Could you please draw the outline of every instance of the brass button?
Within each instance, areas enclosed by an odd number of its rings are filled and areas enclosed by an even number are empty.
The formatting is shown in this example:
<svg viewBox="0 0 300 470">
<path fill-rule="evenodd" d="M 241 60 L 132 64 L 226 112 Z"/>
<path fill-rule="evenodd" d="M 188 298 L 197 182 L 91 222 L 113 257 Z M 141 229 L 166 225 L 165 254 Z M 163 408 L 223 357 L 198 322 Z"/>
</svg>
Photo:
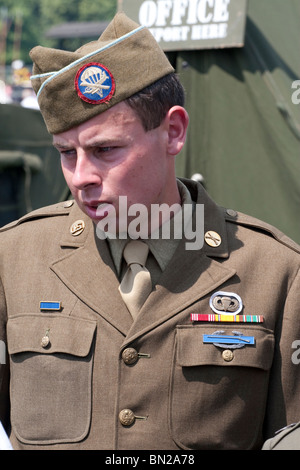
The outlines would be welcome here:
<svg viewBox="0 0 300 470">
<path fill-rule="evenodd" d="M 68 200 L 64 202 L 63 205 L 64 208 L 70 208 L 72 205 L 73 207 L 74 201 L 75 200 Z"/>
<path fill-rule="evenodd" d="M 228 362 L 232 361 L 234 357 L 234 353 L 230 350 L 227 349 L 222 352 L 222 356 L 225 361 Z"/>
<path fill-rule="evenodd" d="M 229 216 L 234 217 L 238 216 L 237 215 L 237 212 L 235 210 L 231 209 L 227 209 L 226 212 Z"/>
<path fill-rule="evenodd" d="M 46 334 L 42 337 L 41 341 L 41 345 L 43 348 L 47 348 L 50 344 L 50 340 L 49 336 L 50 328 L 48 328 L 45 333 Z"/>
<path fill-rule="evenodd" d="M 137 351 L 133 348 L 126 348 L 122 353 L 122 358 L 125 364 L 130 365 L 131 365 L 137 362 L 138 358 L 138 354 Z"/>
<path fill-rule="evenodd" d="M 209 246 L 214 247 L 218 247 L 221 243 L 221 237 L 217 232 L 210 230 L 211 231 L 207 231 L 204 236 L 205 241 Z"/>
<path fill-rule="evenodd" d="M 43 348 L 47 348 L 49 346 L 50 342 L 50 340 L 48 336 L 44 336 L 41 341 L 41 345 Z"/>
<path fill-rule="evenodd" d="M 77 221 L 73 223 L 70 229 L 70 232 L 72 236 L 78 236 L 84 231 L 85 227 L 85 222 L 82 220 L 77 220 Z"/>
<path fill-rule="evenodd" d="M 128 409 L 124 409 L 119 413 L 119 417 L 120 423 L 124 426 L 128 426 L 132 425 L 135 421 L 135 416 L 132 410 Z"/>
</svg>

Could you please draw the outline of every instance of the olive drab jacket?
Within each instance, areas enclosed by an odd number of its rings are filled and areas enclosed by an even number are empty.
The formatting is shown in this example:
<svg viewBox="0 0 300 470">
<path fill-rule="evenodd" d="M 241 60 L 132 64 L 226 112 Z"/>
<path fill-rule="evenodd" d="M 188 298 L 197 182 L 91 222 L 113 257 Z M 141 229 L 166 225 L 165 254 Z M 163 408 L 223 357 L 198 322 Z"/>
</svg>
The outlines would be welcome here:
<svg viewBox="0 0 300 470">
<path fill-rule="evenodd" d="M 289 425 L 282 429 L 277 431 L 275 436 L 267 440 L 264 444 L 262 450 L 300 450 L 300 422 L 294 423 Z"/>
<path fill-rule="evenodd" d="M 200 250 L 186 250 L 183 239 L 156 286 L 134 322 L 118 291 L 119 283 L 106 240 L 98 240 L 94 225 L 72 201 L 37 210 L 0 231 L 0 338 L 9 356 L 0 364 L 1 378 L 0 413 L 14 449 L 260 449 L 266 439 L 272 437 L 277 429 L 300 420 L 300 377 L 297 350 L 300 337 L 300 303 L 299 246 L 274 228 L 248 216 L 217 206 L 198 183 L 185 181 L 194 200 L 204 205 L 206 238 Z"/>
</svg>

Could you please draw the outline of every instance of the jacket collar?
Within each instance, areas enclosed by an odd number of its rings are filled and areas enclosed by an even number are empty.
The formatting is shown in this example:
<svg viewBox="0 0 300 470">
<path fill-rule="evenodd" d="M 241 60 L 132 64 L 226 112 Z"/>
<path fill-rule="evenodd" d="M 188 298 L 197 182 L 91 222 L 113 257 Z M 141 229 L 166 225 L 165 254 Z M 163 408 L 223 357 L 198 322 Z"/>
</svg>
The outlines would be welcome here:
<svg viewBox="0 0 300 470">
<path fill-rule="evenodd" d="M 204 208 L 204 227 L 200 227 L 204 235 L 208 232 L 215 232 L 221 236 L 221 244 L 218 246 L 210 246 L 204 241 L 201 251 L 208 256 L 225 258 L 229 256 L 225 215 L 225 211 L 212 200 L 201 184 L 190 180 L 181 178 L 180 180 L 184 183 L 191 193 L 192 200 L 198 204 L 202 204 Z M 91 230 L 94 231 L 94 225 L 87 215 L 83 213 L 75 202 L 72 207 L 65 227 L 63 233 L 61 241 L 61 246 L 74 247 L 79 247 L 85 244 Z M 72 229 L 77 223 L 79 225 L 83 223 L 83 231 L 73 232 Z"/>
<path fill-rule="evenodd" d="M 198 204 L 202 204 L 204 209 L 204 227 L 200 226 L 200 230 L 202 230 L 204 236 L 210 232 L 216 232 L 221 238 L 221 244 L 217 246 L 210 246 L 204 239 L 201 252 L 207 256 L 226 258 L 229 256 L 228 241 L 225 217 L 225 210 L 216 204 L 210 197 L 201 184 L 187 179 L 182 178 L 181 181 L 186 185 L 190 192 L 193 200 Z"/>
</svg>

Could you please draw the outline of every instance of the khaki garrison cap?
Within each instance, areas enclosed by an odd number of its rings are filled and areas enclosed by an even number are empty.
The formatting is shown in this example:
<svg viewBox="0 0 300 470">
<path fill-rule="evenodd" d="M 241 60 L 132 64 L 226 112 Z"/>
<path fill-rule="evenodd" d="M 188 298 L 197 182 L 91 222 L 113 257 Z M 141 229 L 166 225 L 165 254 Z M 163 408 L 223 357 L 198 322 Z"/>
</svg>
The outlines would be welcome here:
<svg viewBox="0 0 300 470">
<path fill-rule="evenodd" d="M 105 111 L 114 105 L 124 100 L 168 74 L 174 72 L 173 68 L 151 33 L 144 27 L 139 25 L 120 12 L 114 18 L 98 40 L 86 44 L 74 52 L 65 51 L 37 46 L 31 50 L 30 55 L 34 64 L 33 69 L 32 84 L 38 98 L 39 105 L 49 133 L 54 134 L 61 133 L 74 127 Z"/>
</svg>

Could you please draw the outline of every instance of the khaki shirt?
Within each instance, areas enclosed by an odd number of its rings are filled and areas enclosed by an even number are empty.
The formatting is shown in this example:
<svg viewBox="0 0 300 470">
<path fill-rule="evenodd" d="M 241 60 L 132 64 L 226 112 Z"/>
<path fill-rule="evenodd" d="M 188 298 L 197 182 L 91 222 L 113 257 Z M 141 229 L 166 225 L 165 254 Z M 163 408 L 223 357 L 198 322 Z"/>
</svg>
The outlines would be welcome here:
<svg viewBox="0 0 300 470">
<path fill-rule="evenodd" d="M 33 212 L 0 231 L 0 339 L 6 346 L 9 358 L 0 365 L 1 388 L 0 403 L 1 420 L 9 432 L 14 449 L 259 449 L 276 430 L 300 419 L 300 378 L 296 350 L 300 338 L 299 303 L 299 246 L 276 229 L 251 217 L 217 206 L 198 183 L 185 181 L 193 200 L 204 205 L 204 233 L 208 234 L 201 249 L 186 250 L 185 239 L 181 240 L 135 322 L 126 308 L 118 291 L 119 281 L 107 242 L 97 240 L 92 222 L 71 202 L 59 204 Z M 228 313 L 228 297 L 241 309 L 231 322 L 219 322 L 212 306 L 220 313 Z M 56 310 L 41 310 L 40 301 L 59 302 Z M 238 337 L 239 347 L 225 343 Z M 77 230 L 70 230 L 75 222 Z M 260 323 L 248 322 L 256 318 Z"/>
</svg>

